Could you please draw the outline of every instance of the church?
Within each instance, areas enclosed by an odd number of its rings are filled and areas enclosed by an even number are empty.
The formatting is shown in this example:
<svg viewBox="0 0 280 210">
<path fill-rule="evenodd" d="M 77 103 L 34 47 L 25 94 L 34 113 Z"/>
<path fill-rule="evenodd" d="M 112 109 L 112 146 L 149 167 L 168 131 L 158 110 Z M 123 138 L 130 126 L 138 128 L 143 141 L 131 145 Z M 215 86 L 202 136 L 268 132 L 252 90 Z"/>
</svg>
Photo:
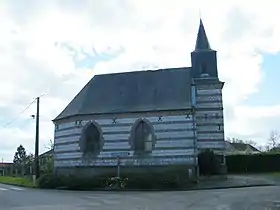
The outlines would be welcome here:
<svg viewBox="0 0 280 210">
<path fill-rule="evenodd" d="M 174 68 L 95 75 L 84 87 L 67 106 L 53 121 L 55 125 L 54 140 L 54 168 L 56 173 L 61 174 L 97 175 L 109 173 L 119 173 L 123 174 L 131 172 L 143 173 L 154 172 L 163 173 L 174 169 L 179 170 L 188 177 L 193 178 L 198 177 L 198 153 L 204 149 L 211 149 L 220 157 L 221 166 L 225 166 L 225 149 L 222 91 L 224 83 L 218 77 L 216 50 L 211 49 L 202 20 L 200 21 L 195 47 L 191 55 L 191 67 Z"/>
</svg>

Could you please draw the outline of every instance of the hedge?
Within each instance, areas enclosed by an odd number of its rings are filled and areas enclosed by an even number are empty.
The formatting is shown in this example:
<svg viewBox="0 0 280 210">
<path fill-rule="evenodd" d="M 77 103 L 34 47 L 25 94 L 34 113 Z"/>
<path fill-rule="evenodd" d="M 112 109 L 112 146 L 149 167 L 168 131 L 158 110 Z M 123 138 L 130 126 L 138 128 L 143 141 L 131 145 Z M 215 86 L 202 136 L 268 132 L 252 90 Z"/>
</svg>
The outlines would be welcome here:
<svg viewBox="0 0 280 210">
<path fill-rule="evenodd" d="M 60 176 L 52 174 L 45 174 L 40 177 L 37 182 L 38 182 L 38 187 L 41 188 L 54 189 L 61 188 L 75 190 L 90 190 L 98 188 L 101 188 L 105 186 L 106 179 L 103 177 L 96 177 L 93 179 L 89 177 L 88 178 L 84 177 L 80 178 L 79 177 L 70 175 L 71 176 L 64 176 L 60 175 Z"/>
<path fill-rule="evenodd" d="M 226 157 L 226 160 L 228 173 L 256 173 L 275 172 L 280 171 L 280 154 L 269 154 L 261 153 L 263 154 L 242 155 L 230 155 Z"/>
<path fill-rule="evenodd" d="M 87 178 L 83 177 L 80 178 L 76 176 L 61 176 L 49 174 L 50 175 L 43 175 L 39 178 L 38 183 L 38 188 L 44 188 L 55 189 L 60 188 L 74 190 L 89 190 L 100 189 L 113 188 L 118 187 L 116 188 L 137 189 L 177 189 L 183 187 L 186 183 L 177 176 L 166 177 L 168 176 L 160 176 L 153 174 L 149 174 L 142 175 L 134 174 L 129 174 L 128 176 L 122 177 L 119 179 L 116 177 L 107 176 L 95 177 L 91 177 Z"/>
</svg>

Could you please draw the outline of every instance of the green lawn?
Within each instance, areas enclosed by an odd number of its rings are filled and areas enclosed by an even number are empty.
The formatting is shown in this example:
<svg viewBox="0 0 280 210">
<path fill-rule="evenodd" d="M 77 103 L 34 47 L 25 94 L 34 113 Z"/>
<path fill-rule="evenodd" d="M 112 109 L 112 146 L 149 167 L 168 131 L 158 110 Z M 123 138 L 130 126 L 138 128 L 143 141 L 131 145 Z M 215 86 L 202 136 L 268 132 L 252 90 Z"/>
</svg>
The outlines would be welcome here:
<svg viewBox="0 0 280 210">
<path fill-rule="evenodd" d="M 33 182 L 31 178 L 23 177 L 14 177 L 4 176 L 0 176 L 0 183 L 7 184 L 16 185 L 16 186 L 33 187 L 37 187 L 33 185 Z"/>
<path fill-rule="evenodd" d="M 272 174 L 272 175 L 280 178 L 280 172 L 275 172 L 273 173 Z"/>
</svg>

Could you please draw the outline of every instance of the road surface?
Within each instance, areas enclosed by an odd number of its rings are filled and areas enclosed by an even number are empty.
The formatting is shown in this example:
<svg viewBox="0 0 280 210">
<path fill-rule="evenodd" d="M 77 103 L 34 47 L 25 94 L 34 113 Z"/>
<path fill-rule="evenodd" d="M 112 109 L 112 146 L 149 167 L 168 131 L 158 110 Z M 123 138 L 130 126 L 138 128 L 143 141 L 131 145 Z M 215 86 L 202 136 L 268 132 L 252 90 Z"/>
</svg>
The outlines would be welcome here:
<svg viewBox="0 0 280 210">
<path fill-rule="evenodd" d="M 0 210 L 48 210 L 52 209 L 61 210 L 85 210 L 89 209 L 106 210 L 149 210 L 169 210 L 171 209 L 182 210 L 240 210 L 245 209 L 260 210 L 273 210 L 280 209 L 280 186 L 243 188 L 237 189 L 210 190 L 198 191 L 170 192 L 89 192 L 67 191 L 52 190 L 28 189 L 0 184 Z"/>
</svg>

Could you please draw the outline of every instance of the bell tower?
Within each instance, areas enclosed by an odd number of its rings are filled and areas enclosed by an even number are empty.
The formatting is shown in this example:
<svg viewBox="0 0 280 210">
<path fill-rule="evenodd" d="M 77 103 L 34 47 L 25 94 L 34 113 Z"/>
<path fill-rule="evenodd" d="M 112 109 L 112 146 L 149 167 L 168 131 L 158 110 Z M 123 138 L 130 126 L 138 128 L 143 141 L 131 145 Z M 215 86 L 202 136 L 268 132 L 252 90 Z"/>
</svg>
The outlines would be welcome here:
<svg viewBox="0 0 280 210">
<path fill-rule="evenodd" d="M 200 18 L 199 30 L 198 30 L 196 42 L 195 49 L 191 54 L 192 70 L 193 78 L 205 77 L 206 76 L 214 78 L 218 78 L 217 65 L 216 51 L 211 49 L 205 30 L 202 20 Z"/>
<path fill-rule="evenodd" d="M 193 106 L 196 130 L 196 154 L 198 154 L 205 149 L 212 149 L 220 159 L 220 164 L 219 173 L 223 174 L 226 173 L 226 164 L 225 160 L 226 150 L 224 136 L 224 124 L 223 109 L 222 90 L 224 83 L 219 80 L 217 66 L 216 51 L 211 49 L 202 20 L 200 19 L 199 29 L 197 35 L 196 43 L 194 51 L 191 53 L 192 71 L 193 82 L 192 83 L 192 95 L 195 101 Z"/>
</svg>

